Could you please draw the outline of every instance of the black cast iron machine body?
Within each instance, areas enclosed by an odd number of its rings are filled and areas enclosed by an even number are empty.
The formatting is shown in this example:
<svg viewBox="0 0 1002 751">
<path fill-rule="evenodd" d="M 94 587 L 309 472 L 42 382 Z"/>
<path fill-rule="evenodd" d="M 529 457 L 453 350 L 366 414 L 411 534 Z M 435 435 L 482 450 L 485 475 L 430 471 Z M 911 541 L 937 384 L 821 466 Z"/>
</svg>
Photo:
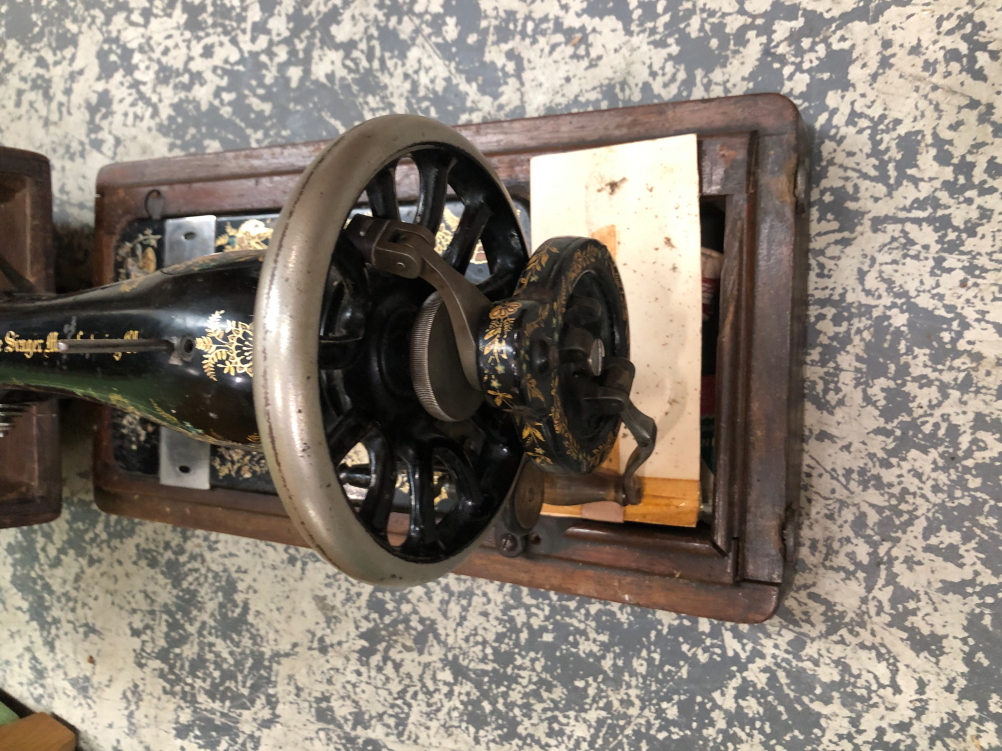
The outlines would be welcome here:
<svg viewBox="0 0 1002 751">
<path fill-rule="evenodd" d="M 633 377 L 625 297 L 615 264 L 605 247 L 590 238 L 555 238 L 542 243 L 530 258 L 510 196 L 485 158 L 460 134 L 426 117 L 389 116 L 362 123 L 332 143 L 304 173 L 282 211 L 269 249 L 207 255 L 141 277 L 74 294 L 43 296 L 27 290 L 7 293 L 0 302 L 0 418 L 8 424 L 27 403 L 56 396 L 74 396 L 108 404 L 203 441 L 264 451 L 277 490 L 299 532 L 323 557 L 356 578 L 377 584 L 402 586 L 428 581 L 454 568 L 494 522 L 500 552 L 517 556 L 541 511 L 542 496 L 516 487 L 540 488 L 540 473 L 586 477 L 606 458 L 624 422 L 639 442 L 619 483 L 621 503 L 639 501 L 634 473 L 653 448 L 655 426 L 629 402 Z M 396 191 L 396 169 L 404 158 L 413 162 L 421 184 L 412 222 L 402 222 Z M 445 249 L 434 246 L 447 198 L 464 204 L 458 226 Z M 465 276 L 475 249 L 482 248 L 491 273 L 476 284 Z M 390 533 L 393 513 L 407 515 L 406 531 Z M 405 477 L 406 501 L 397 491 Z"/>
</svg>

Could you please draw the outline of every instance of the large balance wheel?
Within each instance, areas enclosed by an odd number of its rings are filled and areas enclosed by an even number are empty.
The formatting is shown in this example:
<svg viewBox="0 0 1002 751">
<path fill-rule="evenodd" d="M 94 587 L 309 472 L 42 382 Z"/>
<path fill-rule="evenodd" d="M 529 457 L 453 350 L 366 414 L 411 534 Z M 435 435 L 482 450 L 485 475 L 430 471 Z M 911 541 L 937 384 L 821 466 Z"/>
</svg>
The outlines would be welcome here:
<svg viewBox="0 0 1002 751">
<path fill-rule="evenodd" d="M 276 488 L 298 532 L 320 555 L 353 578 L 380 585 L 405 586 L 427 582 L 450 571 L 469 553 L 492 522 L 515 479 L 523 451 L 511 419 L 485 403 L 468 419 L 456 422 L 439 421 L 420 405 L 410 377 L 409 354 L 415 319 L 433 289 L 422 279 L 406 279 L 374 269 L 343 237 L 343 229 L 360 200 L 377 219 L 400 219 L 395 172 L 400 159 L 412 159 L 421 180 L 414 221 L 437 234 L 450 188 L 464 206 L 459 224 L 443 256 L 459 273 L 465 273 L 478 242 L 482 243 L 492 273 L 478 287 L 492 302 L 511 295 L 527 261 L 526 245 L 509 195 L 487 160 L 461 134 L 433 120 L 398 114 L 367 121 L 339 137 L 305 170 L 284 206 L 265 258 L 255 304 L 254 405 L 262 442 Z M 347 467 L 344 458 L 360 445 L 369 459 L 363 466 Z M 405 532 L 391 535 L 391 512 L 408 515 Z M 355 484 L 354 498 L 344 489 Z"/>
</svg>

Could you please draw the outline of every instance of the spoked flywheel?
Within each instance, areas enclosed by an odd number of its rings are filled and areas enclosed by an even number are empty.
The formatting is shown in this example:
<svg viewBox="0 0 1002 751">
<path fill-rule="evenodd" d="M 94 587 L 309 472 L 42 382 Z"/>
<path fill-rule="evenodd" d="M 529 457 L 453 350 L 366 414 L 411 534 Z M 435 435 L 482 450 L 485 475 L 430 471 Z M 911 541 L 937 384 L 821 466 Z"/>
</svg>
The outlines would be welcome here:
<svg viewBox="0 0 1002 751">
<path fill-rule="evenodd" d="M 449 317 L 454 295 L 445 301 L 411 260 L 392 249 L 420 242 L 433 248 L 448 201 L 463 204 L 450 243 L 434 256 L 469 303 L 466 312 L 487 310 L 492 301 L 511 295 L 528 258 L 519 221 L 507 191 L 483 156 L 457 132 L 432 120 L 411 116 L 390 116 L 366 122 L 335 141 L 303 175 L 283 211 L 266 258 L 256 308 L 256 410 L 274 481 L 297 528 L 318 552 L 350 575 L 376 584 L 405 585 L 428 581 L 451 569 L 490 525 L 516 476 L 523 452 L 513 423 L 483 400 L 475 370 L 464 374 Z M 397 197 L 402 159 L 419 182 L 416 205 L 402 207 Z M 486 256 L 490 274 L 475 287 L 463 277 L 479 244 Z M 354 213 L 358 203 L 368 204 L 370 216 Z M 401 222 L 401 213 L 410 213 L 414 222 Z"/>
<path fill-rule="evenodd" d="M 455 567 L 497 517 L 526 459 L 547 472 L 581 474 L 594 470 L 610 451 L 622 420 L 637 434 L 642 422 L 644 438 L 627 467 L 624 502 L 637 500 L 631 475 L 653 446 L 653 424 L 628 401 L 632 381 L 625 297 L 614 262 L 604 246 L 588 238 L 558 238 L 544 244 L 530 262 L 512 199 L 485 158 L 453 129 L 416 116 L 390 116 L 366 122 L 335 141 L 302 176 L 282 212 L 265 259 L 255 307 L 254 398 L 258 424 L 274 482 L 296 528 L 321 555 L 352 576 L 373 583 L 402 586 L 431 580 Z M 438 233 L 449 201 L 461 207 L 450 238 Z M 417 178 L 416 202 L 402 206 L 397 187 Z M 490 272 L 473 275 L 470 261 L 480 247 Z"/>
</svg>

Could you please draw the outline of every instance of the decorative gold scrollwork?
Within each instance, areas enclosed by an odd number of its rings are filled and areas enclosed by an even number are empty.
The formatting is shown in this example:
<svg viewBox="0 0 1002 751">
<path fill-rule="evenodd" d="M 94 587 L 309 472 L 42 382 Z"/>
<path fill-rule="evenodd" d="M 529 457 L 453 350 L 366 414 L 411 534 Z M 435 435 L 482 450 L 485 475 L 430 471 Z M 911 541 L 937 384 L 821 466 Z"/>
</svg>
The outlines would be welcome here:
<svg viewBox="0 0 1002 751">
<path fill-rule="evenodd" d="M 268 226 L 265 222 L 259 219 L 244 220 L 235 230 L 230 221 L 226 223 L 223 233 L 216 238 L 215 247 L 221 247 L 225 251 L 263 250 L 267 248 L 273 233 L 273 228 Z"/>
<path fill-rule="evenodd" d="M 122 242 L 116 250 L 116 255 L 118 270 L 118 280 L 129 280 L 140 279 L 156 271 L 157 267 L 156 248 L 162 235 L 154 234 L 151 228 L 147 228 L 130 242 Z"/>
<path fill-rule="evenodd" d="M 195 340 L 195 348 L 204 353 L 202 367 L 207 376 L 213 380 L 218 380 L 216 369 L 221 369 L 223 373 L 234 376 L 240 374 L 252 376 L 253 330 L 250 324 L 234 320 L 221 321 L 225 311 L 220 310 L 210 316 L 206 329 L 206 335 Z"/>
</svg>

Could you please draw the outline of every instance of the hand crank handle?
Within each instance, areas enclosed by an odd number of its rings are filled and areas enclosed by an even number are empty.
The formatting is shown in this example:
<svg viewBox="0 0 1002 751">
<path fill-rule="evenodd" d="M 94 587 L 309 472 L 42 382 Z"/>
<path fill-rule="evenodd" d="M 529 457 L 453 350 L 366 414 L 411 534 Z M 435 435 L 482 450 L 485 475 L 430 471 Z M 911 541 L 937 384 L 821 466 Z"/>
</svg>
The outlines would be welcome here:
<svg viewBox="0 0 1002 751">
<path fill-rule="evenodd" d="M 637 444 L 630 456 L 623 477 L 623 482 L 626 505 L 638 505 L 642 500 L 639 481 L 635 479 L 635 474 L 642 464 L 650 457 L 654 450 L 657 434 L 656 424 L 654 420 L 640 411 L 631 400 L 621 415 L 622 420 L 633 436 Z"/>
</svg>

